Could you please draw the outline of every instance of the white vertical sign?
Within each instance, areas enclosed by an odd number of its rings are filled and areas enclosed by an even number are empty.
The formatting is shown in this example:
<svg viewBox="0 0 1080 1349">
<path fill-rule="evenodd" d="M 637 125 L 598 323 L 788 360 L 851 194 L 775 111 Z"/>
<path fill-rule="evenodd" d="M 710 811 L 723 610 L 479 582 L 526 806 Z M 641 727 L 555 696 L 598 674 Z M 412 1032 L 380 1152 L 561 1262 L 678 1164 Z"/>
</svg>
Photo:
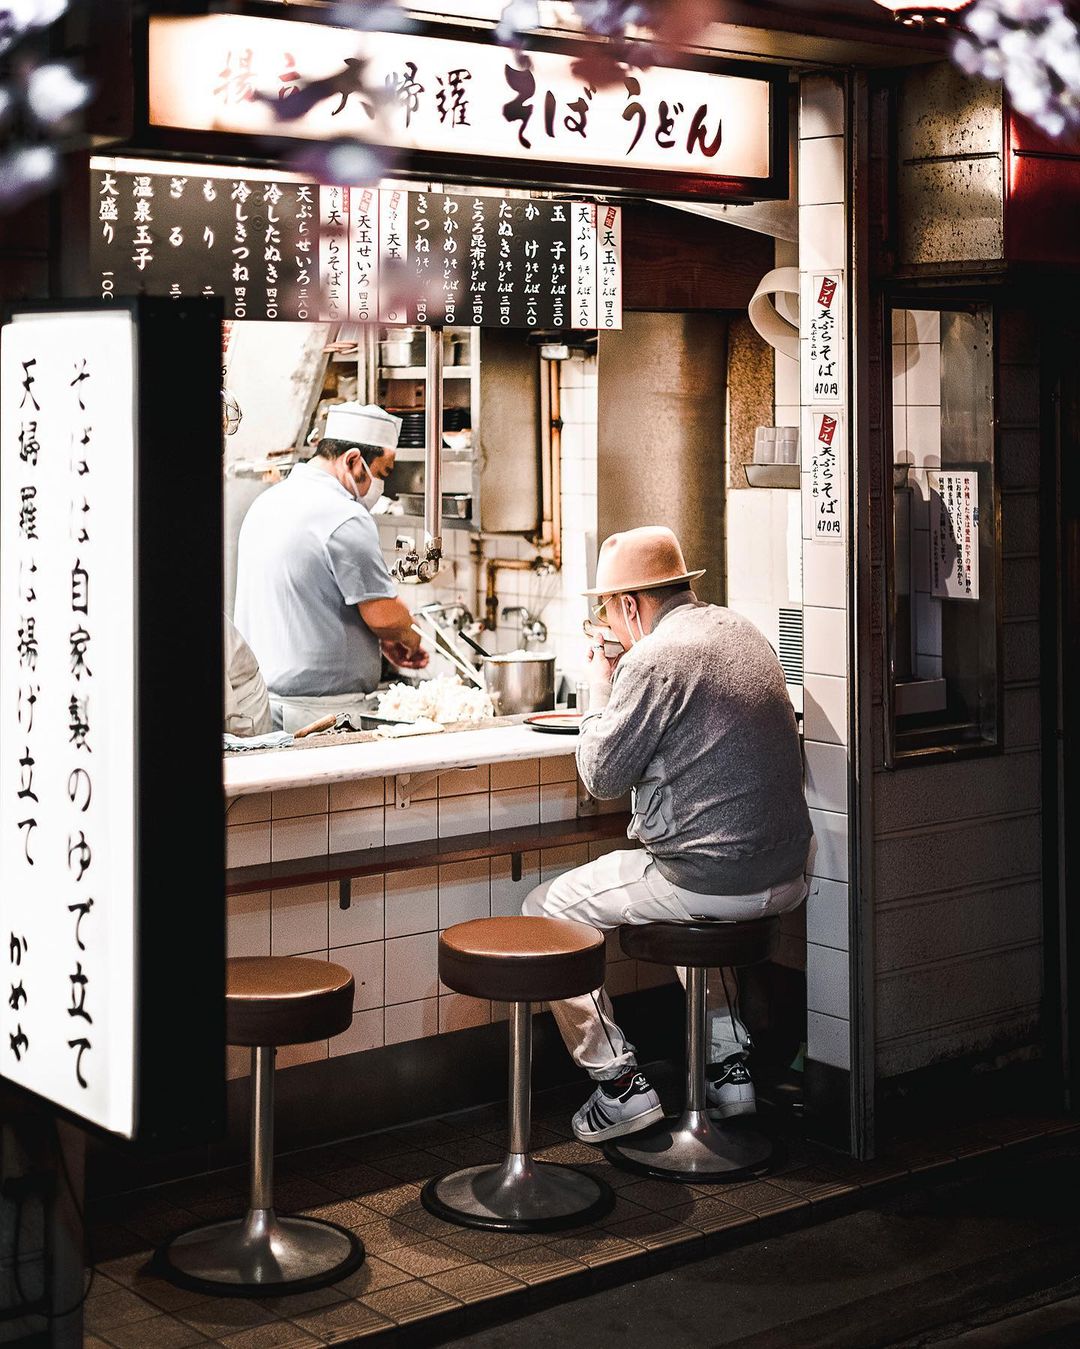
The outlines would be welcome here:
<svg viewBox="0 0 1080 1349">
<path fill-rule="evenodd" d="M 938 598 L 979 600 L 978 528 L 979 518 L 978 493 L 978 474 L 974 471 L 931 470 L 927 472 L 929 491 L 931 593 Z"/>
<path fill-rule="evenodd" d="M 351 193 L 349 231 L 349 319 L 354 322 L 365 322 L 377 319 L 378 272 L 378 191 L 370 188 L 354 188 Z"/>
<path fill-rule="evenodd" d="M 348 317 L 348 291 L 349 189 L 337 186 L 323 186 L 319 188 L 320 211 L 320 277 L 323 301 L 320 311 L 320 320 L 328 322 L 342 322 Z"/>
<path fill-rule="evenodd" d="M 391 189 L 379 191 L 379 260 L 381 283 L 379 302 L 379 317 L 382 322 L 400 324 L 407 322 L 409 290 L 405 270 L 409 255 L 408 192 L 401 190 Z"/>
<path fill-rule="evenodd" d="M 133 729 L 135 721 L 135 342 L 132 316 L 125 312 L 23 314 L 3 328 L 0 355 L 0 637 L 0 1069 L 4 1076 L 108 1130 L 131 1136 L 135 1117 L 135 818 Z"/>
<path fill-rule="evenodd" d="M 842 415 L 838 409 L 830 412 L 811 410 L 812 442 L 810 452 L 810 480 L 812 535 L 815 540 L 843 543 L 845 533 L 845 513 L 843 489 L 843 463 L 846 456 L 842 427 Z"/>
<path fill-rule="evenodd" d="M 570 244 L 572 269 L 571 326 L 576 329 L 596 329 L 596 323 L 596 205 L 588 202 L 573 202 L 571 209 L 571 229 Z"/>
<path fill-rule="evenodd" d="M 597 246 L 599 277 L 599 299 L 597 311 L 597 329 L 602 330 L 619 330 L 622 325 L 621 264 L 621 208 L 605 204 L 597 204 Z"/>
<path fill-rule="evenodd" d="M 842 272 L 812 273 L 810 277 L 808 329 L 809 343 L 809 396 L 812 404 L 840 404 L 843 400 L 843 345 Z"/>
</svg>

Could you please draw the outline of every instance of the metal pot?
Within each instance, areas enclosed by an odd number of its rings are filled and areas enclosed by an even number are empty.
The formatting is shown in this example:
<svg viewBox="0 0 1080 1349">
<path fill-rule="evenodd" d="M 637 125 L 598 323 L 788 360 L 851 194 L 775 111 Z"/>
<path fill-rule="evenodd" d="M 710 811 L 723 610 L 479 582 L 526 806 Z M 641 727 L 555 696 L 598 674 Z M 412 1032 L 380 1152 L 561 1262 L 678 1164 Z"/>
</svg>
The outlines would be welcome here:
<svg viewBox="0 0 1080 1349">
<path fill-rule="evenodd" d="M 384 367 L 399 368 L 409 367 L 415 364 L 413 348 L 416 336 L 415 330 L 407 328 L 395 331 L 393 336 L 379 342 L 380 365 Z"/>
<path fill-rule="evenodd" d="M 486 687 L 494 702 L 497 715 L 503 716 L 551 710 L 555 707 L 555 655 L 543 652 L 520 652 L 486 657 L 482 664 Z"/>
</svg>

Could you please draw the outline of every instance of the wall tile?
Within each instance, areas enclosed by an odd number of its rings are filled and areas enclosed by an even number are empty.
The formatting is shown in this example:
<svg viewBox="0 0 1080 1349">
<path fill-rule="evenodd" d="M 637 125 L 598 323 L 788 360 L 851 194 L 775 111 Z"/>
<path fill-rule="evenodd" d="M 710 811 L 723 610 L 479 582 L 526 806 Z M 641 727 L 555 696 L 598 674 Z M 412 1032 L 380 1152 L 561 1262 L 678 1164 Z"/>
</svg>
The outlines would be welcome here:
<svg viewBox="0 0 1080 1349">
<path fill-rule="evenodd" d="M 487 831 L 489 827 L 489 793 L 485 792 L 466 795 L 440 796 L 438 804 L 438 831 L 440 837 L 452 837 Z"/>
<path fill-rule="evenodd" d="M 384 1002 L 384 945 L 381 941 L 330 949 L 329 960 L 348 969 L 353 976 L 355 984 L 353 1012 L 381 1008 Z"/>
<path fill-rule="evenodd" d="M 843 745 L 806 740 L 803 747 L 806 797 L 809 806 L 846 813 L 848 806 L 848 749 Z"/>
<path fill-rule="evenodd" d="M 329 1042 L 329 1057 L 335 1057 L 381 1047 L 384 1042 L 384 1010 L 380 1007 L 370 1010 L 354 1013 L 350 1027 L 339 1035 L 331 1038 Z"/>
<path fill-rule="evenodd" d="M 907 396 L 906 401 L 909 406 L 939 406 L 941 402 L 941 347 L 935 343 L 920 342 L 907 344 Z"/>
<path fill-rule="evenodd" d="M 587 864 L 589 860 L 587 844 L 580 844 L 543 850 L 540 854 L 540 872 L 541 880 L 546 882 L 567 871 Z"/>
<path fill-rule="evenodd" d="M 439 1033 L 445 1033 L 476 1026 L 488 1024 L 491 1018 L 491 1004 L 487 1001 L 455 993 L 451 993 L 438 997 L 438 1025 Z"/>
<path fill-rule="evenodd" d="M 539 853 L 534 851 L 522 855 L 522 878 L 516 882 L 512 879 L 511 857 L 496 857 L 491 859 L 491 916 L 516 916 L 520 914 L 522 903 L 531 890 L 540 884 Z"/>
<path fill-rule="evenodd" d="M 527 759 L 492 764 L 490 768 L 491 787 L 492 791 L 536 785 L 539 783 L 539 760 Z"/>
<path fill-rule="evenodd" d="M 489 766 L 485 764 L 474 768 L 455 770 L 440 774 L 436 784 L 439 798 L 466 795 L 488 791 L 490 784 L 490 773 Z"/>
<path fill-rule="evenodd" d="M 438 1031 L 438 999 L 433 997 L 426 1000 L 410 1002 L 386 1007 L 384 1015 L 384 1035 L 386 1046 L 436 1035 Z"/>
<path fill-rule="evenodd" d="M 576 779 L 572 781 L 547 784 L 540 786 L 540 818 L 542 823 L 570 820 L 576 818 L 577 812 L 578 789 Z"/>
<path fill-rule="evenodd" d="M 805 273 L 821 269 L 845 268 L 846 258 L 846 213 L 843 204 L 801 206 L 799 212 L 800 266 Z"/>
<path fill-rule="evenodd" d="M 907 407 L 894 404 L 892 411 L 893 427 L 893 457 L 895 464 L 911 462 L 907 436 Z"/>
<path fill-rule="evenodd" d="M 615 997 L 637 990 L 637 962 L 632 960 L 624 960 L 607 967 L 605 977 L 605 986 L 610 997 Z"/>
<path fill-rule="evenodd" d="M 941 463 L 941 409 L 935 406 L 912 406 L 907 407 L 907 449 L 910 462 L 920 468 L 938 468 Z"/>
<path fill-rule="evenodd" d="M 806 927 L 806 940 L 812 943 L 844 950 L 848 949 L 849 910 L 848 886 L 844 883 L 812 876 L 809 885 L 809 892 L 805 905 Z"/>
<path fill-rule="evenodd" d="M 328 814 L 281 819 L 275 819 L 272 825 L 272 860 L 276 862 L 326 854 L 328 850 Z"/>
<path fill-rule="evenodd" d="M 847 1019 L 830 1016 L 814 1011 L 807 1011 L 807 1056 L 817 1062 L 845 1070 L 850 1070 L 850 1023 Z"/>
<path fill-rule="evenodd" d="M 385 812 L 382 806 L 332 812 L 329 818 L 329 846 L 332 853 L 370 849 L 382 846 L 384 841 L 384 820 Z"/>
<path fill-rule="evenodd" d="M 844 882 L 848 882 L 848 816 L 844 814 L 814 808 L 810 810 L 811 821 L 817 843 L 817 852 L 813 868 L 815 876 Z"/>
<path fill-rule="evenodd" d="M 847 618 L 845 609 L 805 606 L 803 611 L 804 625 L 804 669 L 806 673 L 838 676 L 843 677 L 847 672 Z"/>
<path fill-rule="evenodd" d="M 434 866 L 402 872 L 388 873 L 385 877 L 385 934 L 388 939 L 419 933 L 429 933 L 438 929 L 438 869 Z"/>
<path fill-rule="evenodd" d="M 229 825 L 226 830 L 226 865 L 231 868 L 269 863 L 271 859 L 271 827 L 269 823 Z"/>
<path fill-rule="evenodd" d="M 807 1010 L 842 1018 L 849 1016 L 849 965 L 847 952 L 833 948 L 807 943 Z"/>
<path fill-rule="evenodd" d="M 910 343 L 940 343 L 940 312 L 936 310 L 912 310 L 898 312 L 906 314 L 906 341 Z"/>
<path fill-rule="evenodd" d="M 493 791 L 490 796 L 490 826 L 492 831 L 515 828 L 523 828 L 538 824 L 540 819 L 540 799 L 538 786 L 500 791 Z"/>
<path fill-rule="evenodd" d="M 306 1044 L 279 1046 L 276 1052 L 275 1067 L 279 1071 L 303 1064 L 325 1060 L 328 1056 L 328 1043 L 325 1039 Z"/>
<path fill-rule="evenodd" d="M 384 805 L 385 783 L 384 778 L 372 778 L 331 784 L 329 791 L 330 809 L 334 811 L 361 809 Z"/>
<path fill-rule="evenodd" d="M 845 192 L 845 168 L 844 139 L 841 134 L 804 141 L 799 147 L 798 197 L 800 206 L 837 203 L 843 203 Z"/>
<path fill-rule="evenodd" d="M 775 356 L 774 375 L 774 400 L 777 405 L 797 405 L 800 401 L 799 361 L 778 351 Z"/>
<path fill-rule="evenodd" d="M 574 754 L 552 758 L 547 758 L 539 760 L 539 780 L 542 785 L 577 781 L 576 760 Z"/>
<path fill-rule="evenodd" d="M 337 883 L 331 883 L 329 890 L 329 943 L 332 948 L 368 942 L 381 941 L 384 936 L 384 879 L 381 875 L 353 878 L 350 883 L 350 903 L 348 909 L 342 910 L 339 903 Z"/>
<path fill-rule="evenodd" d="M 286 790 L 277 791 L 272 794 L 272 818 L 276 820 L 301 816 L 324 814 L 328 811 L 328 791 L 326 786 L 305 786 Z"/>
<path fill-rule="evenodd" d="M 438 869 L 438 927 L 444 929 L 458 923 L 489 917 L 491 909 L 490 859 L 446 865 Z"/>
<path fill-rule="evenodd" d="M 846 551 L 844 547 L 831 543 L 820 543 L 808 541 L 803 546 L 803 600 L 806 605 L 845 608 L 846 604 L 847 583 L 846 576 Z"/>
<path fill-rule="evenodd" d="M 266 956 L 271 953 L 271 899 L 269 891 L 227 896 L 227 956 L 232 957 Z"/>
<path fill-rule="evenodd" d="M 387 1004 L 407 1002 L 436 996 L 438 987 L 437 964 L 437 932 L 433 932 L 387 940 L 385 944 L 385 1000 Z"/>
<path fill-rule="evenodd" d="M 833 136 L 843 134 L 845 126 L 844 103 L 844 90 L 836 77 L 824 76 L 802 76 L 799 88 L 799 109 L 798 132 L 800 140 L 821 136 Z"/>
<path fill-rule="evenodd" d="M 227 804 L 226 815 L 226 825 L 231 826 L 267 821 L 271 819 L 271 793 L 259 793 L 231 799 Z"/>
<path fill-rule="evenodd" d="M 279 956 L 313 953 L 325 953 L 328 947 L 328 885 L 324 882 L 272 891 L 272 955 Z"/>
<path fill-rule="evenodd" d="M 808 674 L 804 678 L 804 733 L 805 739 L 845 745 L 848 737 L 847 680 L 833 676 Z"/>
<path fill-rule="evenodd" d="M 434 799 L 418 801 L 414 798 L 408 808 L 403 809 L 387 806 L 385 814 L 385 842 L 387 846 L 435 838 L 438 831 L 438 802 Z"/>
</svg>

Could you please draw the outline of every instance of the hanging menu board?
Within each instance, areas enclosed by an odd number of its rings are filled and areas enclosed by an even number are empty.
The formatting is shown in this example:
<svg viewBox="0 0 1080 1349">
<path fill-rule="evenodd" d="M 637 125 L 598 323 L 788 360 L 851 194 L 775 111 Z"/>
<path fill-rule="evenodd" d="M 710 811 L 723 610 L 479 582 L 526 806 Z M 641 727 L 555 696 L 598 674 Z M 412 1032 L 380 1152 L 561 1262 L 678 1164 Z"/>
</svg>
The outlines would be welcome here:
<svg viewBox="0 0 1080 1349">
<path fill-rule="evenodd" d="M 592 202 L 396 189 L 350 188 L 201 167 L 94 158 L 92 162 L 91 264 L 102 298 L 147 294 L 174 297 L 221 296 L 229 319 L 440 324 L 546 330 L 621 328 L 621 208 Z"/>
<path fill-rule="evenodd" d="M 0 1075 L 87 1122 L 123 1136 L 211 1127 L 219 1100 L 223 997 L 188 1009 L 181 984 L 223 989 L 220 818 L 220 469 L 213 456 L 196 456 L 206 497 L 173 506 L 161 467 L 195 444 L 220 441 L 220 401 L 212 382 L 220 363 L 220 307 L 158 301 L 100 307 L 26 309 L 4 325 L 0 339 L 0 947 Z M 185 709 L 195 728 L 175 737 L 176 638 L 199 629 L 207 664 L 185 678 Z M 175 557 L 184 556 L 184 585 L 175 585 Z M 174 378 L 185 398 L 162 398 Z M 200 841 L 198 848 L 185 847 L 184 828 Z M 204 393 L 188 377 L 207 380 Z"/>
</svg>

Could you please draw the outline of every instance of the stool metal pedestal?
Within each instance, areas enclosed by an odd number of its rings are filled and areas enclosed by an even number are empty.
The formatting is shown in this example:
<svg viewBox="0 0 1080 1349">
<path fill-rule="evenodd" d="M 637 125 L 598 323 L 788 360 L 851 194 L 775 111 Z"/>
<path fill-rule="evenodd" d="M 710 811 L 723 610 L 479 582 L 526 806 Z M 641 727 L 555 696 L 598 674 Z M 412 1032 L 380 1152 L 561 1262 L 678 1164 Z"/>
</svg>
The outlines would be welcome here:
<svg viewBox="0 0 1080 1349">
<path fill-rule="evenodd" d="M 436 1216 L 459 1225 L 505 1232 L 547 1232 L 588 1224 L 607 1214 L 614 1205 L 614 1194 L 606 1184 L 572 1167 L 535 1161 L 529 1152 L 532 1048 L 532 1005 L 527 1002 L 514 1002 L 510 1025 L 509 1120 L 509 1151 L 503 1163 L 471 1167 L 428 1182 L 420 1197 L 425 1208 Z"/>
<path fill-rule="evenodd" d="M 178 1236 L 157 1252 L 154 1262 L 157 1272 L 180 1286 L 219 1295 L 246 1296 L 301 1292 L 336 1282 L 353 1272 L 364 1260 L 364 1248 L 352 1231 L 312 1218 L 278 1216 L 273 1207 L 274 1084 L 275 1048 L 268 1046 L 252 1047 L 251 1175 L 249 1208 L 244 1217 L 200 1227 Z"/>
<path fill-rule="evenodd" d="M 713 1124 L 705 1109 L 706 1033 L 706 968 L 688 966 L 686 990 L 687 1024 L 686 1103 L 682 1115 L 650 1130 L 605 1144 L 604 1153 L 613 1164 L 649 1176 L 691 1183 L 725 1182 L 744 1178 L 763 1168 L 772 1155 L 773 1145 L 766 1136 L 741 1124 Z"/>
</svg>

